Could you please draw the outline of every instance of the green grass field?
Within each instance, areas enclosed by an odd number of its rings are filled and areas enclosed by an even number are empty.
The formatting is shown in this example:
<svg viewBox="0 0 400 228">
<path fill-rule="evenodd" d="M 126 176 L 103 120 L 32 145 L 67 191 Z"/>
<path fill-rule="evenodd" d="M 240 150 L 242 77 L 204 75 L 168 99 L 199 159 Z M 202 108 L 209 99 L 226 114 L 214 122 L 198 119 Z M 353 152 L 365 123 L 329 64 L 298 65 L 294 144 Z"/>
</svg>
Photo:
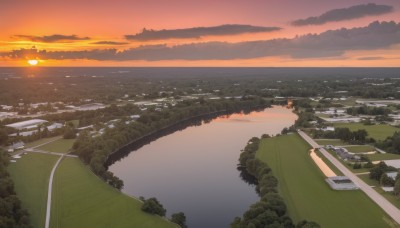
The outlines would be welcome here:
<svg viewBox="0 0 400 228">
<path fill-rule="evenodd" d="M 42 144 L 52 141 L 60 137 L 58 136 L 49 138 L 44 138 L 31 142 L 26 144 L 25 147 L 26 148 L 35 147 Z"/>
<path fill-rule="evenodd" d="M 388 160 L 396 159 L 400 159 L 400 155 L 399 154 L 395 154 L 387 153 L 386 154 L 376 153 L 377 154 L 372 154 L 366 155 L 371 161 Z"/>
<path fill-rule="evenodd" d="M 53 142 L 49 143 L 37 148 L 37 149 L 42 150 L 53 152 L 62 153 L 67 153 L 72 147 L 75 141 L 75 139 L 60 139 Z"/>
<path fill-rule="evenodd" d="M 354 146 L 351 146 L 345 147 L 349 152 L 358 153 L 368 152 L 375 151 L 375 148 L 373 146 L 367 145 L 358 145 Z"/>
<path fill-rule="evenodd" d="M 338 123 L 334 124 L 334 127 L 346 127 L 353 131 L 361 129 L 365 129 L 368 133 L 368 136 L 373 138 L 376 140 L 383 140 L 390 136 L 392 136 L 396 131 L 400 131 L 400 129 L 389 125 L 365 125 L 361 123 Z"/>
<path fill-rule="evenodd" d="M 347 144 L 339 139 L 325 140 L 327 139 L 315 139 L 316 142 L 320 145 L 327 145 L 340 146 L 347 145 Z"/>
<path fill-rule="evenodd" d="M 23 207 L 27 209 L 30 214 L 31 225 L 36 228 L 44 228 L 46 209 L 48 182 L 51 170 L 59 156 L 31 153 L 27 154 L 22 156 L 22 158 L 18 159 L 16 163 L 11 163 L 8 168 L 15 185 L 16 192 L 19 198 L 21 199 Z"/>
<path fill-rule="evenodd" d="M 141 202 L 123 194 L 105 183 L 96 176 L 77 159 L 71 158 L 65 158 L 61 163 L 56 173 L 54 181 L 54 192 L 52 205 L 51 228 L 70 228 L 68 227 L 81 228 L 92 227 L 101 228 L 116 227 L 114 228 L 143 227 L 176 227 L 175 225 L 159 217 L 148 214 L 141 211 Z"/>
<path fill-rule="evenodd" d="M 318 222 L 323 228 L 330 227 L 390 227 L 392 223 L 391 219 L 361 191 L 335 191 L 331 189 L 325 181 L 322 173 L 311 159 L 308 153 L 309 147 L 298 135 L 287 135 L 263 140 L 256 156 L 263 161 L 267 162 L 280 182 L 279 187 L 279 191 L 284 198 L 287 205 L 290 216 L 297 222 L 303 219 L 312 220 Z"/>
<path fill-rule="evenodd" d="M 383 196 L 388 200 L 395 206 L 400 209 L 400 200 L 392 193 L 383 191 L 379 186 L 380 186 L 378 181 L 369 179 L 369 174 L 365 174 L 363 175 L 358 175 L 358 177 L 371 186 L 376 186 L 378 187 L 374 187 L 374 190 L 381 194 Z"/>
</svg>

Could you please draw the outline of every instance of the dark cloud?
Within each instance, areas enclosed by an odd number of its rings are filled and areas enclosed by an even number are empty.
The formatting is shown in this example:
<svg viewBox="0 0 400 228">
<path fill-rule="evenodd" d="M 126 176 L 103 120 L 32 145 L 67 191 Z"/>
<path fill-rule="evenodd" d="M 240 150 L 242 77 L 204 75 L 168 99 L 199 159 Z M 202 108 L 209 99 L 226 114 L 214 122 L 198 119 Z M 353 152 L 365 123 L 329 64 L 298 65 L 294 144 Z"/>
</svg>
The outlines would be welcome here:
<svg viewBox="0 0 400 228">
<path fill-rule="evenodd" d="M 348 20 L 373 15 L 379 15 L 387 13 L 393 11 L 393 7 L 386 5 L 379 5 L 372 3 L 368 3 L 370 4 L 356 5 L 348 8 L 334 9 L 326 12 L 319 16 L 313 17 L 309 17 L 305 19 L 294 20 L 291 24 L 295 26 L 316 25 L 321 25 L 330 22 Z"/>
<path fill-rule="evenodd" d="M 383 60 L 387 58 L 375 56 L 370 56 L 372 57 L 365 57 L 357 58 L 357 60 Z"/>
<path fill-rule="evenodd" d="M 53 35 L 45 36 L 41 36 L 21 35 L 15 35 L 14 37 L 25 39 L 36 42 L 52 43 L 59 42 L 70 42 L 82 40 L 90 40 L 90 38 L 88 37 L 79 37 L 76 35 L 70 35 L 53 34 Z"/>
<path fill-rule="evenodd" d="M 129 42 L 125 42 L 109 41 L 98 41 L 96 42 L 92 42 L 91 44 L 107 45 L 124 45 L 129 44 Z"/>
<path fill-rule="evenodd" d="M 218 60 L 247 59 L 272 56 L 289 56 L 293 58 L 304 58 L 335 57 L 342 56 L 346 51 L 357 50 L 372 50 L 388 48 L 392 45 L 400 43 L 400 23 L 397 23 L 393 22 L 374 22 L 365 27 L 348 29 L 344 28 L 336 30 L 329 30 L 320 34 L 309 34 L 289 39 L 279 39 L 233 43 L 219 42 L 213 42 L 195 43 L 172 46 L 162 45 L 147 45 L 120 51 L 113 49 L 77 51 L 66 51 L 48 52 L 44 50 L 40 51 L 36 49 L 21 49 L 6 53 L 0 53 L 0 56 L 11 58 L 26 58 L 27 55 L 32 56 L 36 56 L 42 59 L 85 59 L 122 61 L 129 60 L 146 60 L 150 61 L 165 60 Z"/>
<path fill-rule="evenodd" d="M 165 30 L 151 30 L 143 29 L 143 31 L 134 35 L 126 35 L 125 38 L 129 40 L 143 41 L 158 40 L 171 39 L 176 38 L 176 39 L 199 38 L 204 36 L 217 35 L 233 35 L 247 33 L 251 33 L 268 32 L 281 30 L 281 27 L 267 27 L 247 25 L 229 24 L 211 27 L 198 27 L 181 29 Z"/>
</svg>

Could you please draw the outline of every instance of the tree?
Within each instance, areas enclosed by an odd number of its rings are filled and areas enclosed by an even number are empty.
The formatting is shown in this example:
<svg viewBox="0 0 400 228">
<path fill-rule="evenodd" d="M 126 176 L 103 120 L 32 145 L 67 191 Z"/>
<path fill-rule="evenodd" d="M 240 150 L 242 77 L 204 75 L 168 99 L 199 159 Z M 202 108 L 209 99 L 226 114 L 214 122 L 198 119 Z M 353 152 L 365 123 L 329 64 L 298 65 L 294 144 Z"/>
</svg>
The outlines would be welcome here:
<svg viewBox="0 0 400 228">
<path fill-rule="evenodd" d="M 8 135 L 6 131 L 4 130 L 6 129 L 0 129 L 0 145 L 5 145 L 8 141 Z"/>
<path fill-rule="evenodd" d="M 400 179 L 398 179 L 395 181 L 394 188 L 394 194 L 395 196 L 399 196 L 400 192 Z"/>
<path fill-rule="evenodd" d="M 144 202 L 141 208 L 142 211 L 152 214 L 160 215 L 161 216 L 165 216 L 166 212 L 166 210 L 163 206 L 156 198 L 153 197 L 146 200 L 144 200 Z"/>
<path fill-rule="evenodd" d="M 66 127 L 64 133 L 63 138 L 66 139 L 72 139 L 76 138 L 76 134 L 73 128 L 69 127 Z"/>
<path fill-rule="evenodd" d="M 384 174 L 381 176 L 380 183 L 382 186 L 386 186 L 390 187 L 394 186 L 395 182 L 395 180 L 394 180 L 386 174 Z"/>
<path fill-rule="evenodd" d="M 184 213 L 182 212 L 178 212 L 180 213 L 176 213 L 172 214 L 171 219 L 172 222 L 177 224 L 180 225 L 181 228 L 187 228 L 186 221 L 186 217 Z"/>
</svg>

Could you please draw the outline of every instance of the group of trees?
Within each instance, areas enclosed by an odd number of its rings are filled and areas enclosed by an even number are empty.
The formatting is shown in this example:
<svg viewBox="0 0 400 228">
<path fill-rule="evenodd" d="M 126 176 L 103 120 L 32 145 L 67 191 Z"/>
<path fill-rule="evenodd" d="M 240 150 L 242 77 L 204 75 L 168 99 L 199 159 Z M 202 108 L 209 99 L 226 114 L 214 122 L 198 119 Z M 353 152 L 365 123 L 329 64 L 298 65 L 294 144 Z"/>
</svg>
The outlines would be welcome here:
<svg viewBox="0 0 400 228">
<path fill-rule="evenodd" d="M 382 185 L 386 186 L 390 185 L 393 186 L 394 184 L 394 180 L 392 184 L 391 181 L 387 178 L 391 179 L 384 173 L 392 171 L 397 171 L 394 167 L 388 166 L 383 162 L 381 162 L 377 164 L 377 165 L 370 169 L 369 178 L 372 179 L 379 181 Z"/>
<path fill-rule="evenodd" d="M 250 227 L 254 228 L 275 227 L 279 227 L 292 228 L 296 227 L 303 228 L 307 227 L 314 228 L 319 228 L 320 226 L 314 222 L 302 221 L 295 226 L 292 220 L 287 214 L 287 208 L 285 203 L 282 198 L 278 193 L 277 186 L 278 188 L 278 181 L 267 164 L 254 157 L 257 151 L 260 143 L 260 139 L 256 137 L 252 137 L 246 146 L 240 156 L 238 166 L 247 171 L 251 175 L 255 177 L 257 181 L 257 185 L 256 189 L 262 199 L 249 207 L 250 208 L 243 214 L 242 218 L 236 217 L 231 224 L 231 228 L 246 228 Z M 268 135 L 263 135 L 263 139 L 269 137 Z"/>
<path fill-rule="evenodd" d="M 350 107 L 346 109 L 347 114 L 355 116 L 356 115 L 371 115 L 375 116 L 382 115 L 387 115 L 391 113 L 391 109 L 384 107 L 369 107 L 365 105 L 357 107 Z"/>
<path fill-rule="evenodd" d="M 86 131 L 81 131 L 73 147 L 73 152 L 79 156 L 84 162 L 90 166 L 94 173 L 98 175 L 113 186 L 121 186 L 119 179 L 106 170 L 105 165 L 109 155 L 126 145 L 145 136 L 156 132 L 161 129 L 171 126 L 181 121 L 189 118 L 222 111 L 230 112 L 234 112 L 261 106 L 265 107 L 269 105 L 264 99 L 255 97 L 251 99 L 233 100 L 226 100 L 208 101 L 200 102 L 195 100 L 181 102 L 173 107 L 159 111 L 153 110 L 149 110 L 141 114 L 141 117 L 136 121 L 126 125 L 123 121 L 115 123 L 115 127 L 111 129 L 108 127 L 102 135 L 94 138 Z"/>
<path fill-rule="evenodd" d="M 16 195 L 13 182 L 6 168 L 9 162 L 9 158 L 8 154 L 4 151 L 0 149 L 0 227 L 15 228 L 30 228 L 29 217 L 28 212 L 22 208 L 20 201 Z"/>
<path fill-rule="evenodd" d="M 166 210 L 160 202 L 155 198 L 154 197 L 146 199 L 144 197 L 140 197 L 140 201 L 141 199 L 143 202 L 143 206 L 142 204 L 141 210 L 147 213 L 160 216 L 163 217 L 166 215 Z M 180 213 L 175 213 L 171 215 L 171 217 L 170 221 L 177 224 L 182 228 L 187 228 L 186 221 L 186 217 L 184 213 L 182 212 L 178 212 Z"/>
<path fill-rule="evenodd" d="M 334 129 L 336 130 L 332 131 L 313 130 L 312 134 L 313 134 L 314 138 L 329 138 L 340 139 L 346 142 L 359 144 L 363 144 L 367 142 L 368 141 L 373 141 L 373 139 L 369 138 L 370 139 L 367 138 L 368 134 L 368 133 L 365 129 L 361 129 L 354 131 L 352 131 L 348 128 L 336 128 Z"/>
<path fill-rule="evenodd" d="M 387 152 L 396 154 L 400 154 L 400 132 L 395 132 L 393 135 L 387 138 L 383 141 L 378 141 L 376 144 L 376 146 L 386 151 Z"/>
<path fill-rule="evenodd" d="M 161 216 L 162 217 L 166 215 L 166 210 L 163 206 L 157 199 L 153 197 L 148 199 L 142 197 L 140 198 L 143 202 L 143 206 L 142 204 L 141 210 L 148 213 Z"/>
</svg>

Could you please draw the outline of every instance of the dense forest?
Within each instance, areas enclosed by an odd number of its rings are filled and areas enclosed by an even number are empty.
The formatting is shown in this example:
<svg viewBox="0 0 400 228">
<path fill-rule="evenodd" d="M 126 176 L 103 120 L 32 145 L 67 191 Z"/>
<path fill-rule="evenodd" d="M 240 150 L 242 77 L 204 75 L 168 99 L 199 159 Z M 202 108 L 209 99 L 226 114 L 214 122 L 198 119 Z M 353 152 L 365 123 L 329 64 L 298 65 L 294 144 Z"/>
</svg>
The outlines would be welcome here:
<svg viewBox="0 0 400 228">
<path fill-rule="evenodd" d="M 7 166 L 9 162 L 9 155 L 4 151 L 0 149 L 0 227 L 5 228 L 30 228 L 28 212 L 21 207 L 21 202 L 16 195 L 13 182 L 7 170 Z"/>
</svg>

